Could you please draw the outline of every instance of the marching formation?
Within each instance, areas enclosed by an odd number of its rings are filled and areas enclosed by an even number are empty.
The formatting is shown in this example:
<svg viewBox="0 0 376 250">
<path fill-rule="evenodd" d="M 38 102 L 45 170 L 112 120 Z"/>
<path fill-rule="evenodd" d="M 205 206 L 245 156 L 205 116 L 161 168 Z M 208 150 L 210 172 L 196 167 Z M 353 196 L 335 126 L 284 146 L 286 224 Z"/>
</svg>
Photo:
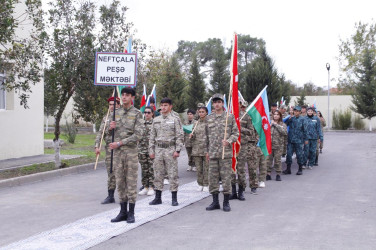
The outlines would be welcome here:
<svg viewBox="0 0 376 250">
<path fill-rule="evenodd" d="M 224 95 L 220 94 L 212 95 L 210 107 L 198 102 L 196 110 L 188 109 L 187 120 L 183 123 L 177 113 L 172 110 L 173 106 L 172 100 L 166 97 L 160 100 L 160 111 L 156 111 L 155 98 L 151 98 L 149 106 L 142 108 L 142 112 L 134 107 L 135 89 L 128 87 L 121 90 L 121 99 L 112 97 L 108 99 L 111 117 L 115 117 L 115 121 L 104 117 L 95 141 L 95 152 L 99 156 L 101 136 L 104 135 L 106 154 L 106 164 L 108 176 L 108 196 L 101 204 L 115 203 L 114 192 L 117 186 L 120 203 L 120 212 L 111 222 L 127 221 L 127 223 L 135 223 L 134 215 L 137 192 L 138 163 L 140 163 L 142 172 L 142 188 L 138 194 L 143 195 L 156 196 L 149 204 L 152 206 L 162 204 L 161 197 L 166 179 L 168 180 L 171 193 L 171 206 L 178 206 L 178 189 L 179 185 L 178 168 L 178 159 L 184 145 L 188 155 L 188 171 L 197 172 L 198 192 L 210 192 L 214 201 L 205 209 L 208 211 L 220 209 L 219 192 L 223 193 L 222 211 L 231 211 L 230 200 L 245 200 L 244 193 L 247 186 L 247 173 L 251 193 L 256 194 L 258 188 L 265 188 L 267 180 L 282 181 L 282 174 L 291 174 L 294 152 L 299 168 L 297 175 L 303 175 L 303 169 L 311 169 L 318 164 L 318 159 L 323 147 L 323 136 L 322 127 L 325 126 L 325 121 L 320 112 L 311 107 L 300 106 L 290 107 L 289 111 L 283 104 L 278 108 L 276 104 L 271 105 L 270 118 L 262 116 L 263 128 L 268 130 L 272 153 L 265 153 L 262 143 L 265 137 L 256 126 L 246 101 L 239 101 L 240 128 L 238 128 L 237 119 L 233 114 L 226 112 Z M 235 152 L 233 147 L 234 143 L 240 143 L 240 150 Z M 286 169 L 282 171 L 282 158 L 286 158 Z M 113 164 L 111 167 L 111 151 L 113 151 Z M 111 139 L 114 134 L 114 143 Z M 275 177 L 271 175 L 275 172 Z"/>
</svg>

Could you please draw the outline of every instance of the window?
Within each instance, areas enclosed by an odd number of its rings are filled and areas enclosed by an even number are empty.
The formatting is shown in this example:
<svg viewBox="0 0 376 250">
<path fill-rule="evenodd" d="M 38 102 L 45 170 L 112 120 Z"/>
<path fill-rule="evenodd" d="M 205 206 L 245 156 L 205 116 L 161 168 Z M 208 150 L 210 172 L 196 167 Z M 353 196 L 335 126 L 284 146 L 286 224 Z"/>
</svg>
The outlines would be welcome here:
<svg viewBox="0 0 376 250">
<path fill-rule="evenodd" d="M 5 76 L 4 74 L 0 74 L 0 110 L 5 110 L 6 108 L 6 94 L 7 94 L 5 89 L 3 88 L 3 84 L 5 80 Z"/>
</svg>

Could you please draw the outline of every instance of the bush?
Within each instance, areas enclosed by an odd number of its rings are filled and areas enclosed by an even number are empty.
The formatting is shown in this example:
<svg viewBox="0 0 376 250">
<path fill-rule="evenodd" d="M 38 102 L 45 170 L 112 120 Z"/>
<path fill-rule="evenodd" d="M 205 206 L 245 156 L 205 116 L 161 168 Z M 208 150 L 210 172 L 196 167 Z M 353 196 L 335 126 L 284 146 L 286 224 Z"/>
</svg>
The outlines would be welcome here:
<svg viewBox="0 0 376 250">
<path fill-rule="evenodd" d="M 365 128 L 365 124 L 361 117 L 358 115 L 357 114 L 354 118 L 353 125 L 354 128 L 358 130 L 364 130 Z"/>
<path fill-rule="evenodd" d="M 77 129 L 74 123 L 68 123 L 66 120 L 66 127 L 64 136 L 67 138 L 68 142 L 74 144 L 76 137 L 77 133 Z"/>
<path fill-rule="evenodd" d="M 351 112 L 348 108 L 346 111 L 342 112 L 342 110 L 336 111 L 337 110 L 333 110 L 333 126 L 335 129 L 346 130 L 351 127 Z"/>
</svg>

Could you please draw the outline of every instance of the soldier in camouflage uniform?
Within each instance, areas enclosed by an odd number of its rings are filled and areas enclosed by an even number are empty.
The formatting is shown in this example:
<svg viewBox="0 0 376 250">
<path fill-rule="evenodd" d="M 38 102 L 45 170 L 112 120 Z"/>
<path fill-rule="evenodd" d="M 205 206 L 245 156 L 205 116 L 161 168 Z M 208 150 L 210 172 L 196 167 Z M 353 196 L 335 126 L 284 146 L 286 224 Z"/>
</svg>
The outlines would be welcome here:
<svg viewBox="0 0 376 250">
<path fill-rule="evenodd" d="M 283 120 L 283 119 L 287 117 L 289 114 L 285 111 L 287 111 L 287 109 L 286 105 L 281 105 L 279 111 L 281 112 L 282 116 L 282 122 Z M 282 156 L 283 157 L 285 157 L 287 153 L 287 133 L 284 137 L 283 145 Z"/>
<path fill-rule="evenodd" d="M 291 174 L 292 155 L 295 151 L 297 160 L 298 161 L 299 169 L 296 175 L 302 175 L 304 158 L 303 152 L 302 150 L 306 135 L 305 128 L 305 118 L 301 117 L 300 114 L 301 109 L 298 105 L 294 109 L 294 116 L 289 118 L 285 123 L 289 126 L 288 139 L 288 143 L 286 160 L 287 168 L 283 173 L 286 174 Z"/>
<path fill-rule="evenodd" d="M 190 139 L 190 134 L 184 132 L 184 142 L 188 157 L 188 166 L 187 171 L 196 171 L 196 169 L 193 157 L 192 156 L 192 143 Z M 187 116 L 188 118 L 184 125 L 190 125 L 195 123 L 194 121 L 194 117 L 196 113 L 194 110 L 190 110 L 190 108 L 187 112 Z"/>
<path fill-rule="evenodd" d="M 106 156 L 105 159 L 105 163 L 107 170 L 108 179 L 107 183 L 108 191 L 108 195 L 105 199 L 101 204 L 115 203 L 114 194 L 116 187 L 116 182 L 114 172 L 110 172 L 111 158 L 111 150 L 109 149 L 109 145 L 112 140 L 112 135 L 108 130 L 111 117 L 113 116 L 114 103 L 115 97 L 111 97 L 107 100 L 109 104 L 109 110 L 111 111 L 107 117 L 103 117 L 101 125 L 96 137 L 95 144 L 95 149 L 96 155 L 100 155 L 100 141 L 102 137 L 102 133 L 104 136 Z M 116 97 L 116 109 L 120 108 L 120 98 Z M 105 130 L 104 135 L 103 132 L 104 128 Z"/>
<path fill-rule="evenodd" d="M 277 109 L 277 104 L 276 103 L 272 103 L 271 106 L 271 110 L 269 116 L 270 114 L 270 120 L 273 120 L 273 115 L 274 113 Z"/>
<path fill-rule="evenodd" d="M 171 113 L 172 107 L 172 101 L 168 98 L 162 98 L 160 107 L 162 115 L 154 119 L 153 122 L 149 143 L 149 154 L 151 158 L 155 158 L 153 167 L 155 172 L 154 187 L 155 185 L 155 199 L 148 204 L 153 205 L 157 205 L 162 203 L 161 195 L 163 188 L 163 179 L 166 172 L 168 173 L 170 186 L 170 190 L 172 194 L 172 206 L 177 206 L 178 204 L 177 198 L 178 184 L 178 171 L 177 158 L 179 157 L 181 149 L 183 145 L 183 130 L 181 124 L 180 119 Z"/>
<path fill-rule="evenodd" d="M 197 106 L 196 113 L 194 117 L 194 121 L 195 119 L 196 121 L 200 119 L 198 112 L 198 110 L 202 107 L 207 107 L 202 103 L 198 103 Z"/>
<path fill-rule="evenodd" d="M 114 161 L 113 163 L 120 202 L 121 209 L 119 215 L 110 221 L 112 222 L 127 221 L 127 223 L 135 223 L 134 211 L 137 194 L 138 162 L 138 150 L 137 145 L 142 136 L 144 128 L 144 121 L 141 112 L 132 105 L 135 97 L 135 89 L 128 87 L 121 90 L 123 105 L 123 107 L 118 110 L 115 117 L 115 121 L 111 121 L 109 130 L 114 131 L 114 142 L 109 144 L 110 149 L 114 150 Z M 127 204 L 129 201 L 129 213 L 127 210 Z"/>
<path fill-rule="evenodd" d="M 248 115 L 244 115 L 244 108 L 249 104 L 245 103 L 240 105 L 240 111 L 238 116 L 242 118 L 240 122 L 241 128 L 241 145 L 238 157 L 237 156 L 236 174 L 234 172 L 232 175 L 231 185 L 232 187 L 232 193 L 230 196 L 230 200 L 234 199 L 245 200 L 244 194 L 243 193 L 247 184 L 246 180 L 246 176 L 245 165 L 247 162 L 248 166 L 252 166 L 250 151 L 250 138 L 254 132 L 254 128 L 253 126 L 251 117 Z M 236 191 L 236 175 L 238 176 L 238 194 Z"/>
<path fill-rule="evenodd" d="M 214 112 L 207 116 L 207 124 L 206 128 L 207 140 L 207 158 L 209 161 L 209 190 L 213 197 L 213 203 L 206 208 L 208 211 L 220 208 L 218 197 L 219 191 L 219 183 L 220 177 L 222 181 L 224 197 L 223 210 L 227 212 L 231 210 L 229 202 L 231 182 L 232 166 L 232 143 L 236 142 L 239 136 L 239 131 L 234 116 L 231 114 L 227 114 L 223 109 L 224 102 L 222 94 L 215 94 L 212 99 L 214 108 Z M 222 158 L 223 148 L 224 150 L 224 157 Z M 224 138 L 226 128 L 226 138 Z M 226 118 L 227 120 L 227 128 L 226 125 Z"/>
<path fill-rule="evenodd" d="M 287 134 L 287 127 L 282 121 L 282 114 L 278 110 L 274 112 L 273 119 L 271 122 L 271 131 L 272 149 L 272 153 L 267 156 L 267 172 L 266 180 L 271 180 L 271 173 L 273 165 L 273 159 L 274 161 L 274 167 L 276 171 L 277 175 L 276 176 L 276 181 L 281 181 L 280 173 L 281 174 L 282 173 L 282 169 L 281 158 L 283 153 L 284 145 L 284 139 Z"/>
<path fill-rule="evenodd" d="M 194 131 L 190 135 L 192 143 L 192 155 L 194 159 L 197 170 L 197 182 L 199 186 L 198 191 L 209 192 L 208 173 L 208 167 L 209 169 L 208 161 L 206 158 L 207 149 L 206 144 L 207 140 L 206 135 L 206 118 L 208 111 L 206 107 L 200 107 L 197 112 L 201 118 L 194 124 Z"/>
<path fill-rule="evenodd" d="M 306 145 L 304 155 L 304 162 L 308 162 L 308 169 L 312 169 L 316 156 L 316 150 L 318 139 L 322 142 L 323 138 L 320 122 L 320 119 L 316 116 L 313 115 L 313 109 L 314 108 L 310 107 L 307 110 L 307 115 L 305 119 L 306 120 L 305 125 L 306 125 L 305 130 L 306 131 L 305 144 Z"/>
<path fill-rule="evenodd" d="M 149 153 L 149 143 L 150 133 L 152 125 L 153 119 L 153 108 L 149 106 L 144 109 L 145 125 L 145 129 L 143 132 L 142 138 L 138 145 L 138 154 L 139 162 L 141 166 L 142 174 L 142 184 L 144 188 L 138 193 L 141 195 L 146 195 L 150 196 L 155 194 L 154 189 L 154 178 L 153 159 L 150 158 Z"/>
</svg>

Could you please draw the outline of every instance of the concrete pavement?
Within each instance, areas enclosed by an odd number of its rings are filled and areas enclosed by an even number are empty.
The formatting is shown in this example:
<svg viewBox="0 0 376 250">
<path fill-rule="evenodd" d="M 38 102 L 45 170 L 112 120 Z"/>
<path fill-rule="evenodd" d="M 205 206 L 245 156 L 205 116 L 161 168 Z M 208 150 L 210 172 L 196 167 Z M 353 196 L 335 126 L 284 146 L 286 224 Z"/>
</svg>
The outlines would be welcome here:
<svg viewBox="0 0 376 250">
<path fill-rule="evenodd" d="M 221 210 L 207 212 L 204 208 L 212 202 L 210 197 L 168 215 L 160 218 L 98 245 L 93 249 L 143 249 L 147 248 L 160 249 L 333 249 L 373 249 L 376 244 L 376 204 L 374 184 L 376 152 L 376 134 L 338 133 L 329 132 L 325 134 L 325 149 L 319 160 L 319 166 L 313 170 L 305 170 L 303 176 L 290 175 L 282 177 L 282 182 L 268 181 L 265 189 L 258 189 L 258 195 L 251 195 L 248 187 L 246 191 L 246 201 L 230 201 L 232 212 L 226 213 Z M 76 220 L 118 207 L 118 204 L 100 205 L 100 201 L 106 196 L 105 184 L 106 180 L 105 168 L 95 171 L 55 178 L 47 181 L 10 188 L 0 189 L 0 247 L 44 231 L 49 230 Z M 195 180 L 195 173 L 185 172 L 186 154 L 179 161 L 180 183 L 187 183 Z M 221 203 L 224 196 L 220 195 Z"/>
</svg>

